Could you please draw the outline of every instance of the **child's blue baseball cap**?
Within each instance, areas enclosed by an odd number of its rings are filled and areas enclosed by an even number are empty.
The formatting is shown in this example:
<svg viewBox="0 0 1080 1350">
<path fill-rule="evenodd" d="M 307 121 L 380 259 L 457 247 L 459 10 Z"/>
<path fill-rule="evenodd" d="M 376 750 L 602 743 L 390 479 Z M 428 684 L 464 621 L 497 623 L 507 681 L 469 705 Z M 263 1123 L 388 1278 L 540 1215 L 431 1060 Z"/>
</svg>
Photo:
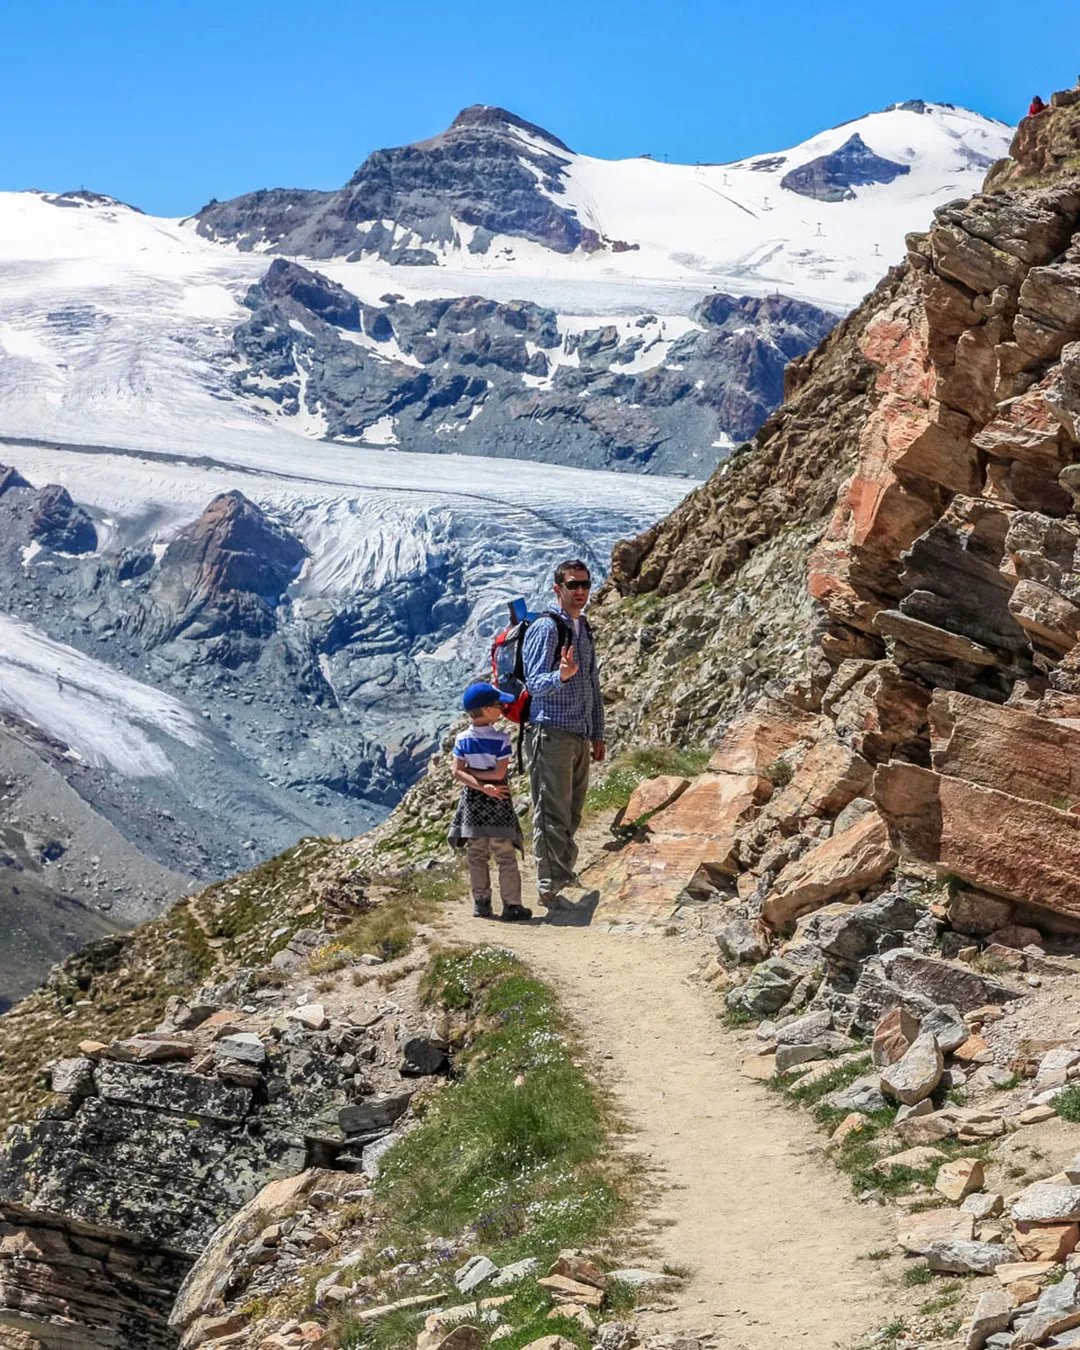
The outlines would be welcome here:
<svg viewBox="0 0 1080 1350">
<path fill-rule="evenodd" d="M 462 705 L 466 712 L 473 712 L 495 704 L 508 705 L 514 703 L 516 696 L 500 692 L 493 684 L 482 682 L 474 682 L 467 687 L 463 694 Z"/>
</svg>

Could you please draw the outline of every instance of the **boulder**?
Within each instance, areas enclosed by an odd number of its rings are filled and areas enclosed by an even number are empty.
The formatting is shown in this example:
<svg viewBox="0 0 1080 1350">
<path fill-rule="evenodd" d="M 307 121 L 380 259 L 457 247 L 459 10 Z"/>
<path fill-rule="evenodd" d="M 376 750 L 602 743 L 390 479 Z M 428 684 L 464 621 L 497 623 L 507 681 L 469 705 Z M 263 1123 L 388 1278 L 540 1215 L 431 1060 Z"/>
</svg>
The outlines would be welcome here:
<svg viewBox="0 0 1080 1350">
<path fill-rule="evenodd" d="M 888 828 L 891 844 L 903 857 L 933 864 L 975 886 L 1074 918 L 1080 917 L 1080 893 L 1074 879 L 1080 872 L 1080 816 L 953 777 L 942 776 L 912 764 L 895 763 L 880 767 L 875 774 L 874 798 Z M 984 829 L 987 819 L 996 822 L 993 833 Z M 1001 839 L 1008 839 L 1008 848 L 1001 847 Z"/>
<path fill-rule="evenodd" d="M 603 1304 L 604 1291 L 594 1285 L 559 1274 L 555 1274 L 537 1280 L 538 1286 L 546 1290 L 556 1303 L 570 1303 L 589 1308 L 598 1308 Z"/>
<path fill-rule="evenodd" d="M 559 1275 L 604 1290 L 607 1285 L 607 1277 L 595 1262 L 576 1250 L 563 1250 L 548 1271 L 548 1277 Z"/>
<path fill-rule="evenodd" d="M 758 925 L 748 920 L 735 920 L 719 929 L 716 934 L 717 944 L 733 960 L 753 964 L 764 961 L 768 954 L 768 941 Z"/>
<path fill-rule="evenodd" d="M 53 1092 L 80 1098 L 90 1095 L 95 1091 L 94 1076 L 94 1063 L 90 1058 L 78 1057 L 58 1060 L 53 1064 L 51 1072 L 51 1088 Z"/>
<path fill-rule="evenodd" d="M 926 1255 L 935 1245 L 959 1242 L 969 1243 L 973 1240 L 974 1228 L 974 1216 L 952 1208 L 944 1208 L 900 1215 L 898 1221 L 898 1242 L 908 1252 L 918 1255 Z"/>
<path fill-rule="evenodd" d="M 887 892 L 870 903 L 850 906 L 844 912 L 823 916 L 817 921 L 816 940 L 829 966 L 847 970 L 874 953 L 887 935 L 910 932 L 919 920 L 922 912 L 905 897 L 894 892 Z"/>
<path fill-rule="evenodd" d="M 1011 1323 L 1013 1308 L 1012 1300 L 1004 1288 L 990 1288 L 980 1294 L 972 1314 L 965 1342 L 965 1350 L 982 1350 L 990 1336 L 1008 1329 Z M 1001 1268 L 1000 1262 L 997 1269 Z"/>
<path fill-rule="evenodd" d="M 895 865 L 896 855 L 888 840 L 886 827 L 876 814 L 869 814 L 842 833 L 830 837 L 787 866 L 779 875 L 763 907 L 762 918 L 773 928 L 782 928 L 799 916 L 821 906 L 835 896 L 860 891 L 882 878 Z"/>
<path fill-rule="evenodd" d="M 460 1294 L 467 1294 L 492 1278 L 499 1273 L 499 1267 L 487 1257 L 483 1255 L 475 1255 L 454 1273 L 454 1282 Z"/>
<path fill-rule="evenodd" d="M 312 1031 L 320 1031 L 329 1027 L 329 1019 L 322 1004 L 304 1004 L 286 1013 L 287 1018 Z"/>
<path fill-rule="evenodd" d="M 421 1077 L 442 1074 L 448 1070 L 450 1062 L 445 1045 L 434 1041 L 426 1037 L 414 1037 L 406 1041 L 399 1070 L 403 1077 Z"/>
<path fill-rule="evenodd" d="M 752 1015 L 767 1016 L 778 1012 L 791 998 L 803 974 L 801 970 L 776 956 L 754 967 L 745 983 L 729 992 L 726 998 L 727 1005 L 732 1008 L 740 1009 Z"/>
<path fill-rule="evenodd" d="M 742 1076 L 759 1081 L 768 1081 L 775 1077 L 777 1071 L 775 1054 L 768 1053 L 746 1056 L 740 1061 L 739 1071 Z"/>
<path fill-rule="evenodd" d="M 931 1147 L 915 1147 L 879 1159 L 873 1163 L 873 1170 L 888 1176 L 898 1169 L 902 1168 L 917 1171 L 924 1171 L 936 1162 L 944 1160 L 946 1155 L 939 1150 Z"/>
<path fill-rule="evenodd" d="M 918 1036 L 920 1028 L 919 1022 L 901 1006 L 889 1011 L 878 1023 L 874 1031 L 872 1047 L 873 1063 L 881 1069 L 893 1064 L 901 1059 Z"/>
<path fill-rule="evenodd" d="M 826 1059 L 828 1052 L 825 1046 L 813 1044 L 785 1044 L 777 1045 L 774 1060 L 776 1072 L 782 1074 L 801 1064 Z"/>
<path fill-rule="evenodd" d="M 128 1063 L 156 1063 L 191 1059 L 194 1053 L 193 1044 L 189 1041 L 154 1032 L 112 1042 L 107 1046 L 103 1058 Z"/>
<path fill-rule="evenodd" d="M 910 1115 L 902 1121 L 898 1119 L 895 1125 L 897 1135 L 907 1144 L 930 1144 L 957 1135 L 957 1126 L 953 1113 L 946 1109 L 919 1115 Z"/>
<path fill-rule="evenodd" d="M 925 1253 L 928 1265 L 933 1270 L 955 1273 L 987 1275 L 992 1274 L 997 1267 L 1010 1261 L 1009 1253 L 1002 1245 L 973 1241 L 946 1241 L 931 1243 Z"/>
<path fill-rule="evenodd" d="M 964 966 L 933 957 L 924 956 L 906 948 L 898 948 L 881 954 L 881 965 L 890 983 L 905 993 L 916 995 L 929 1000 L 935 1005 L 951 1005 L 962 1013 L 988 1003 L 1006 1003 L 1016 998 L 1016 993 L 1007 986 L 977 974 Z"/>
<path fill-rule="evenodd" d="M 690 785 L 690 780 L 679 776 L 662 775 L 645 780 L 634 789 L 622 817 L 624 823 L 629 824 L 663 809 L 673 803 Z"/>
<path fill-rule="evenodd" d="M 827 1009 L 806 1014 L 778 1028 L 776 1034 L 777 1045 L 805 1045 L 817 1043 L 822 1036 L 832 1029 L 833 1015 Z"/>
<path fill-rule="evenodd" d="M 346 1134 L 362 1134 L 390 1128 L 407 1110 L 413 1095 L 411 1091 L 400 1094 L 369 1098 L 343 1107 L 338 1111 L 338 1124 Z"/>
<path fill-rule="evenodd" d="M 264 1064 L 267 1058 L 264 1044 L 259 1036 L 250 1032 L 234 1032 L 215 1042 L 213 1048 L 214 1054 L 217 1059 L 233 1060 L 257 1066 Z"/>
<path fill-rule="evenodd" d="M 984 1170 L 981 1162 L 972 1158 L 957 1158 L 945 1163 L 939 1168 L 935 1182 L 935 1189 L 952 1201 L 959 1202 L 964 1200 L 973 1192 L 980 1190 L 984 1183 Z"/>
<path fill-rule="evenodd" d="M 900 1059 L 886 1067 L 881 1074 L 881 1087 L 886 1094 L 905 1105 L 914 1105 L 930 1096 L 940 1081 L 944 1065 L 943 1054 L 933 1034 L 921 1033 Z"/>
<path fill-rule="evenodd" d="M 965 1197 L 961 1203 L 961 1209 L 973 1215 L 977 1222 L 982 1222 L 1001 1215 L 1004 1208 L 1004 1197 L 999 1193 L 991 1193 L 973 1192 Z"/>
<path fill-rule="evenodd" d="M 1080 800 L 1080 729 L 1019 709 L 991 703 L 954 691 L 936 690 L 929 706 L 933 766 L 937 773 L 961 778 L 972 784 L 1005 792 L 1013 796 L 1050 805 L 1063 799 Z M 993 928 L 1003 927 L 1012 918 L 1007 913 Z"/>
<path fill-rule="evenodd" d="M 921 1031 L 933 1034 L 942 1050 L 947 1054 L 958 1050 L 969 1038 L 969 1029 L 958 1008 L 952 1004 L 938 1004 L 923 1017 L 920 1026 Z"/>
<path fill-rule="evenodd" d="M 1048 1222 L 1018 1221 L 1013 1224 L 1012 1234 L 1014 1243 L 1025 1260 L 1033 1262 L 1061 1262 L 1075 1250 L 1080 1239 L 1080 1225 L 1074 1222 Z"/>
<path fill-rule="evenodd" d="M 880 1090 L 878 1075 L 874 1074 L 861 1077 L 846 1087 L 839 1089 L 825 1097 L 825 1104 L 833 1109 L 850 1112 L 870 1113 L 885 1109 L 887 1103 Z"/>
<path fill-rule="evenodd" d="M 1062 1185 L 1046 1182 L 1037 1182 L 1028 1186 L 1012 1205 L 1011 1214 L 1014 1221 L 1043 1222 L 1080 1222 L 1080 1186 Z"/>
</svg>

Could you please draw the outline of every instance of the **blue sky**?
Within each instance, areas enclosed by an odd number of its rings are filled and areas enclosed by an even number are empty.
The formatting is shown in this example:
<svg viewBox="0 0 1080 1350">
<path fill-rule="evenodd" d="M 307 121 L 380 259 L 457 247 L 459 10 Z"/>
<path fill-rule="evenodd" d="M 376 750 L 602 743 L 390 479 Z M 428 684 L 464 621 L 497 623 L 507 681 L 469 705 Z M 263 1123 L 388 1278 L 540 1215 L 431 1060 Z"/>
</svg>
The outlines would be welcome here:
<svg viewBox="0 0 1080 1350">
<path fill-rule="evenodd" d="M 272 0 L 156 0 L 23 0 L 6 11 L 0 55 L 0 189 L 85 187 L 113 194 L 156 214 L 192 213 L 207 201 L 266 186 L 339 187 L 371 149 L 421 139 L 444 128 L 462 106 L 477 102 L 500 104 L 551 129 L 576 150 L 609 158 L 650 153 L 681 161 L 721 161 L 788 146 L 823 128 L 911 96 L 959 103 L 1014 122 L 1033 94 L 1073 85 L 1080 68 L 1080 6 L 1076 0 L 846 3 L 657 0 L 512 2 L 312 0 L 303 5 Z"/>
</svg>

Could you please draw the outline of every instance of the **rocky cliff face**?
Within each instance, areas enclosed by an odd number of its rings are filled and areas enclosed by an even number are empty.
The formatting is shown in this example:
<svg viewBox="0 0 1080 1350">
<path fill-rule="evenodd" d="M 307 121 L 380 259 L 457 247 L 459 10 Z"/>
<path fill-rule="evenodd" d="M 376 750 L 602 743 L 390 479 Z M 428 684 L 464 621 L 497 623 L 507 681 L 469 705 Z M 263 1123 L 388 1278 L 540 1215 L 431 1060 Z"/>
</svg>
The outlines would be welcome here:
<svg viewBox="0 0 1080 1350">
<path fill-rule="evenodd" d="M 685 833 L 699 844 L 679 877 L 729 888 L 744 913 L 775 935 L 831 900 L 871 900 L 897 875 L 946 877 L 958 904 L 999 903 L 998 926 L 1034 920 L 1044 932 L 1073 931 L 1077 917 L 1078 820 L 1072 744 L 1077 724 L 1080 548 L 1075 491 L 1080 475 L 1080 184 L 1066 156 L 1080 95 L 1066 90 L 1049 113 L 1020 125 L 1011 162 L 994 168 L 986 194 L 937 211 L 930 233 L 910 238 L 908 263 L 792 375 L 792 397 L 760 434 L 755 450 L 724 468 L 663 525 L 618 550 L 608 596 L 610 667 L 631 696 L 617 712 L 623 726 L 701 736 L 755 691 L 749 677 L 728 693 L 730 632 L 708 621 L 710 593 L 757 614 L 762 631 L 746 662 L 766 694 L 747 717 L 730 725 L 696 793 L 718 803 L 714 812 L 693 814 L 690 792 L 649 821 L 653 837 L 631 847 L 618 865 L 619 884 L 634 888 Z M 678 653 L 687 646 L 703 654 L 677 685 L 655 670 L 655 656 L 680 671 Z M 800 554 L 820 531 L 807 567 Z M 1049 183 L 1042 172 L 1051 160 L 1060 170 Z M 826 524 L 831 485 L 841 483 Z M 769 621 L 785 623 L 780 645 Z"/>
<path fill-rule="evenodd" d="M 715 293 L 701 301 L 676 336 L 653 314 L 570 332 L 554 311 L 526 301 L 498 302 L 478 297 L 407 302 L 388 294 L 381 305 L 363 305 L 336 283 L 293 262 L 278 259 L 246 298 L 253 317 L 236 331 L 234 342 L 241 369 L 233 380 L 236 391 L 287 415 L 321 419 L 330 438 L 386 436 L 406 450 L 531 459 L 574 466 L 640 472 L 706 474 L 728 446 L 751 435 L 782 398 L 784 367 L 822 340 L 836 318 L 812 305 L 785 298 L 737 298 Z"/>
</svg>

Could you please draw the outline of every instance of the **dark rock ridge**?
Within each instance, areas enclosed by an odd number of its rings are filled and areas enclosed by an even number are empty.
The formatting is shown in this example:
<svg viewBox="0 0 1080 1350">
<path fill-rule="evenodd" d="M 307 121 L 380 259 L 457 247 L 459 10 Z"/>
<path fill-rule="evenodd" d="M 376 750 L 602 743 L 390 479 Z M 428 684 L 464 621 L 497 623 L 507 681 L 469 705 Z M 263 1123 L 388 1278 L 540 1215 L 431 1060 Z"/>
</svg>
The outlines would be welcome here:
<svg viewBox="0 0 1080 1350">
<path fill-rule="evenodd" d="M 414 145 L 374 151 L 343 188 L 332 192 L 279 189 L 264 190 L 223 202 L 211 202 L 195 216 L 199 233 L 210 239 L 232 242 L 242 249 L 265 248 L 275 252 L 318 258 L 376 255 L 395 265 L 431 265 L 439 259 L 429 246 L 460 246 L 458 224 L 477 227 L 470 247 L 484 253 L 493 234 L 521 237 L 563 253 L 604 248 L 602 237 L 582 223 L 573 208 L 557 201 L 565 192 L 564 178 L 569 150 L 557 137 L 503 109 L 479 105 L 463 110 L 445 133 Z"/>
<path fill-rule="evenodd" d="M 643 315 L 626 335 L 615 325 L 562 335 L 554 312 L 527 301 L 498 302 L 477 297 L 362 305 L 335 283 L 295 263 L 278 258 L 245 300 L 254 313 L 233 337 L 243 368 L 234 383 L 246 397 L 272 400 L 288 415 L 304 410 L 325 417 L 328 437 L 360 437 L 384 417 L 393 417 L 398 443 L 407 450 L 536 459 L 582 467 L 703 474 L 719 459 L 718 439 L 740 440 L 752 434 L 782 397 L 784 367 L 825 337 L 835 316 L 797 300 L 709 295 L 692 311 L 696 327 L 670 342 L 656 316 Z M 667 354 L 640 372 L 629 369 L 655 346 Z"/>
<path fill-rule="evenodd" d="M 887 184 L 910 172 L 910 167 L 876 155 L 856 132 L 835 152 L 810 161 L 788 172 L 781 181 L 781 187 L 816 200 L 837 202 L 854 198 L 854 187 L 880 183 Z"/>
<path fill-rule="evenodd" d="M 38 492 L 33 505 L 31 535 L 35 542 L 54 551 L 79 555 L 93 552 L 97 546 L 97 532 L 88 513 L 75 504 L 66 488 L 58 485 L 48 485 Z M 12 486 L 20 486 L 16 481 Z"/>
</svg>

